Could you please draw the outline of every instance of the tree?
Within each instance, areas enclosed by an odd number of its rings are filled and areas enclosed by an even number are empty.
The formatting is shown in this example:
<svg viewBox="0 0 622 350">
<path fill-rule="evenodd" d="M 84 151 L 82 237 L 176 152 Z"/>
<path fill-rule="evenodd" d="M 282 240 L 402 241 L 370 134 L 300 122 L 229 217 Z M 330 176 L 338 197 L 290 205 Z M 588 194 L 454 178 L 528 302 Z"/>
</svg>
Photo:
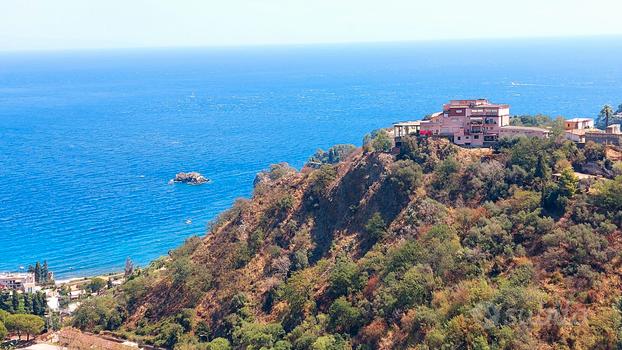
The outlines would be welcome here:
<svg viewBox="0 0 622 350">
<path fill-rule="evenodd" d="M 602 144 L 598 144 L 592 141 L 587 141 L 583 149 L 583 153 L 587 161 L 599 161 L 603 159 L 605 155 L 605 149 L 603 145 Z"/>
<path fill-rule="evenodd" d="M 262 349 L 274 349 L 277 342 L 282 339 L 285 334 L 285 331 L 280 323 L 269 323 L 265 324 L 252 322 L 242 321 L 241 325 L 233 330 L 233 337 L 234 345 L 241 349 L 257 350 Z"/>
<path fill-rule="evenodd" d="M 568 167 L 562 170 L 560 177 L 559 182 L 560 195 L 570 199 L 576 193 L 578 184 L 578 180 L 574 173 L 573 169 Z"/>
<path fill-rule="evenodd" d="M 7 329 L 2 321 L 0 321 L 0 344 L 2 340 L 5 339 L 8 334 L 8 330 Z"/>
<path fill-rule="evenodd" d="M 361 311 L 350 303 L 345 297 L 340 297 L 329 307 L 329 328 L 334 331 L 340 333 L 347 333 L 353 335 L 357 333 L 363 322 L 363 316 Z"/>
<path fill-rule="evenodd" d="M 538 157 L 534 174 L 535 177 L 540 178 L 542 182 L 545 182 L 549 180 L 551 175 L 551 170 L 545 155 L 543 154 L 539 154 Z"/>
<path fill-rule="evenodd" d="M 171 349 L 173 348 L 175 344 L 179 341 L 183 334 L 183 328 L 181 325 L 174 323 L 166 323 L 159 329 L 159 333 L 156 340 L 156 345 L 160 346 L 164 346 Z"/>
<path fill-rule="evenodd" d="M 11 311 L 14 313 L 15 313 L 19 312 L 20 308 L 20 299 L 18 294 L 16 291 L 12 291 L 12 310 L 9 311 Z"/>
<path fill-rule="evenodd" d="M 46 260 L 45 259 L 43 265 L 41 268 L 41 276 L 43 280 L 42 282 L 45 283 L 51 282 L 49 280 L 49 271 L 48 264 Z"/>
<path fill-rule="evenodd" d="M 434 171 L 434 177 L 431 183 L 433 189 L 437 191 L 437 196 L 446 200 L 453 200 L 458 195 L 461 190 L 460 172 L 461 168 L 459 163 L 452 157 L 446 159 L 437 165 Z"/>
<path fill-rule="evenodd" d="M 338 163 L 349 156 L 349 155 L 356 150 L 355 146 L 350 144 L 339 144 L 331 147 L 326 152 L 321 149 L 318 150 L 309 160 L 310 163 L 329 164 L 334 164 Z"/>
<path fill-rule="evenodd" d="M 32 296 L 32 314 L 40 316 L 44 316 L 46 311 L 47 305 L 47 301 L 44 293 L 40 292 L 38 292 Z"/>
<path fill-rule="evenodd" d="M 231 350 L 232 348 L 229 341 L 227 339 L 220 337 L 218 337 L 206 344 L 206 349 L 209 350 Z"/>
<path fill-rule="evenodd" d="M 96 293 L 103 289 L 106 284 L 107 284 L 105 280 L 101 278 L 94 278 L 87 284 L 86 289 L 92 293 Z"/>
<path fill-rule="evenodd" d="M 597 126 L 598 127 L 603 129 L 606 128 L 609 124 L 609 119 L 613 114 L 613 110 L 611 106 L 607 104 L 602 107 L 596 122 Z"/>
<path fill-rule="evenodd" d="M 601 181 L 596 187 L 597 193 L 594 199 L 594 204 L 610 213 L 619 215 L 622 211 L 622 174 L 611 181 Z"/>
<path fill-rule="evenodd" d="M 30 340 L 30 335 L 37 335 L 41 333 L 45 325 L 45 321 L 41 317 L 33 315 L 19 314 L 10 315 L 7 319 L 6 327 L 10 331 L 18 334 L 20 340 L 23 333 L 27 337 L 26 341 Z"/>
<path fill-rule="evenodd" d="M 328 291 L 332 297 L 337 297 L 348 294 L 360 289 L 364 282 L 365 275 L 360 273 L 359 272 L 356 264 L 347 257 L 345 256 L 339 256 L 336 260 L 335 266 L 329 278 L 329 287 Z"/>
<path fill-rule="evenodd" d="M 368 237 L 367 235 L 368 240 L 374 243 L 383 238 L 386 234 L 386 224 L 379 212 L 375 212 L 372 216 L 368 221 L 365 227 L 366 233 L 367 231 Z"/>
<path fill-rule="evenodd" d="M 315 171 L 314 171 L 310 177 L 312 182 L 309 187 L 312 196 L 319 197 L 324 194 L 329 186 L 337 177 L 337 173 L 335 167 L 330 165 L 323 165 Z"/>
<path fill-rule="evenodd" d="M 193 328 L 194 324 L 195 313 L 193 309 L 191 309 L 185 308 L 187 309 L 182 309 L 175 317 L 175 322 L 183 327 L 185 333 L 189 332 Z"/>
<path fill-rule="evenodd" d="M 22 297 L 23 301 L 23 305 L 25 313 L 31 314 L 33 310 L 33 308 L 31 296 L 29 293 L 24 293 Z"/>
<path fill-rule="evenodd" d="M 399 160 L 391 166 L 391 172 L 389 176 L 389 180 L 398 186 L 399 190 L 409 193 L 419 185 L 423 174 L 420 166 L 411 160 Z"/>
<path fill-rule="evenodd" d="M 120 305 L 111 296 L 105 296 L 89 299 L 83 302 L 76 311 L 73 316 L 72 322 L 72 326 L 84 330 L 98 331 L 105 330 L 113 330 L 119 327 L 125 316 L 124 311 Z"/>
<path fill-rule="evenodd" d="M 42 282 L 42 275 L 41 264 L 37 260 L 34 271 L 35 275 L 35 282 L 40 283 Z"/>
<path fill-rule="evenodd" d="M 384 130 L 380 130 L 372 140 L 371 143 L 374 149 L 374 150 L 382 152 L 389 152 L 393 146 L 393 142 L 388 133 Z"/>
<path fill-rule="evenodd" d="M 124 273 L 126 278 L 132 275 L 134 271 L 134 266 L 132 261 L 129 256 L 126 259 Z"/>
</svg>

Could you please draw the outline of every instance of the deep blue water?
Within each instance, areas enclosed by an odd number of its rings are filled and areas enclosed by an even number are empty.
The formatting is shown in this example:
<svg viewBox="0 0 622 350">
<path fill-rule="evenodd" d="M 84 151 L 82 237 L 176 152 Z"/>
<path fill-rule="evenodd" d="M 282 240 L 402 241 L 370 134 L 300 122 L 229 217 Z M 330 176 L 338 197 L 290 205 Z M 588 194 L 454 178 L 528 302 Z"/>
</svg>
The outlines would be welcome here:
<svg viewBox="0 0 622 350">
<path fill-rule="evenodd" d="M 512 114 L 542 114 L 572 116 L 594 116 L 604 103 L 622 104 L 622 37 L 594 39 L 523 40 L 245 48 L 6 53 L 0 55 L 0 270 L 13 270 L 45 258 L 59 277 L 64 278 L 122 269 L 126 256 L 143 265 L 181 243 L 189 235 L 204 234 L 207 222 L 241 196 L 250 196 L 255 173 L 275 162 L 286 161 L 299 168 L 318 147 L 326 148 L 335 143 L 359 143 L 366 132 L 402 120 L 414 119 L 438 110 L 450 98 L 487 97 L 495 102 L 510 103 Z M 176 172 L 198 170 L 214 181 L 199 187 L 166 184 Z"/>
</svg>

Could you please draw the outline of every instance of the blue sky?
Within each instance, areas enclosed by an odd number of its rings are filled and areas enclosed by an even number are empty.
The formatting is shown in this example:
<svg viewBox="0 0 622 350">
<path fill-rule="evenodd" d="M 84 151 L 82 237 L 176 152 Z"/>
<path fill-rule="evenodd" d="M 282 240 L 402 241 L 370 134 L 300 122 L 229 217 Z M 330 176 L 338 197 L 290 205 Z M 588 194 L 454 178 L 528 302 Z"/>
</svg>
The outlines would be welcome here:
<svg viewBox="0 0 622 350">
<path fill-rule="evenodd" d="M 198 0 L 0 0 L 0 50 L 63 49 L 139 47 L 200 46 L 327 43 L 454 39 L 612 35 L 622 34 L 622 26 L 618 17 L 622 12 L 622 1 L 614 0 L 404 0 Z"/>
</svg>

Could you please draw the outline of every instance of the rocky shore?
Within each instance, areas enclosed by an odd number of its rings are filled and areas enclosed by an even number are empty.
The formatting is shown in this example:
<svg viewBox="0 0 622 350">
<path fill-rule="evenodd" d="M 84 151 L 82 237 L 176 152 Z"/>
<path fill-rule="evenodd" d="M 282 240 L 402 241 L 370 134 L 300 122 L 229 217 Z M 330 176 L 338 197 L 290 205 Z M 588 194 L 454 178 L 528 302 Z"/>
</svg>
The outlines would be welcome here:
<svg viewBox="0 0 622 350">
<path fill-rule="evenodd" d="M 187 173 L 183 172 L 179 172 L 174 178 L 169 181 L 170 184 L 175 183 L 183 183 L 193 185 L 199 185 L 204 184 L 210 182 L 210 180 L 197 172 L 189 172 Z"/>
</svg>

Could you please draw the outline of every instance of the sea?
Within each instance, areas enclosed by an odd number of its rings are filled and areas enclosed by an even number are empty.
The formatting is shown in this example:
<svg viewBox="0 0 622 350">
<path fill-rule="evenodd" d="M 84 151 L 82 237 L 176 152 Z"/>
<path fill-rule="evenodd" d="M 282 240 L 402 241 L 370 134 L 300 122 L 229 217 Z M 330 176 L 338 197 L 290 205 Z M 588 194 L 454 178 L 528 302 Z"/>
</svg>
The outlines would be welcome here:
<svg viewBox="0 0 622 350">
<path fill-rule="evenodd" d="M 364 134 L 399 121 L 419 119 L 440 109 L 448 99 L 484 98 L 511 105 L 511 114 L 542 114 L 568 117 L 595 117 L 603 104 L 622 105 L 622 37 L 486 40 L 292 46 L 8 52 L 0 53 L 0 271 L 17 271 L 39 261 L 47 261 L 57 279 L 79 277 L 122 270 L 127 257 L 140 267 L 173 249 L 192 235 L 205 235 L 208 223 L 240 197 L 250 197 L 255 174 L 273 163 L 286 162 L 299 169 L 317 149 L 341 143 L 361 144 Z M 212 181 L 200 186 L 168 183 L 180 171 L 199 171 Z"/>
</svg>

